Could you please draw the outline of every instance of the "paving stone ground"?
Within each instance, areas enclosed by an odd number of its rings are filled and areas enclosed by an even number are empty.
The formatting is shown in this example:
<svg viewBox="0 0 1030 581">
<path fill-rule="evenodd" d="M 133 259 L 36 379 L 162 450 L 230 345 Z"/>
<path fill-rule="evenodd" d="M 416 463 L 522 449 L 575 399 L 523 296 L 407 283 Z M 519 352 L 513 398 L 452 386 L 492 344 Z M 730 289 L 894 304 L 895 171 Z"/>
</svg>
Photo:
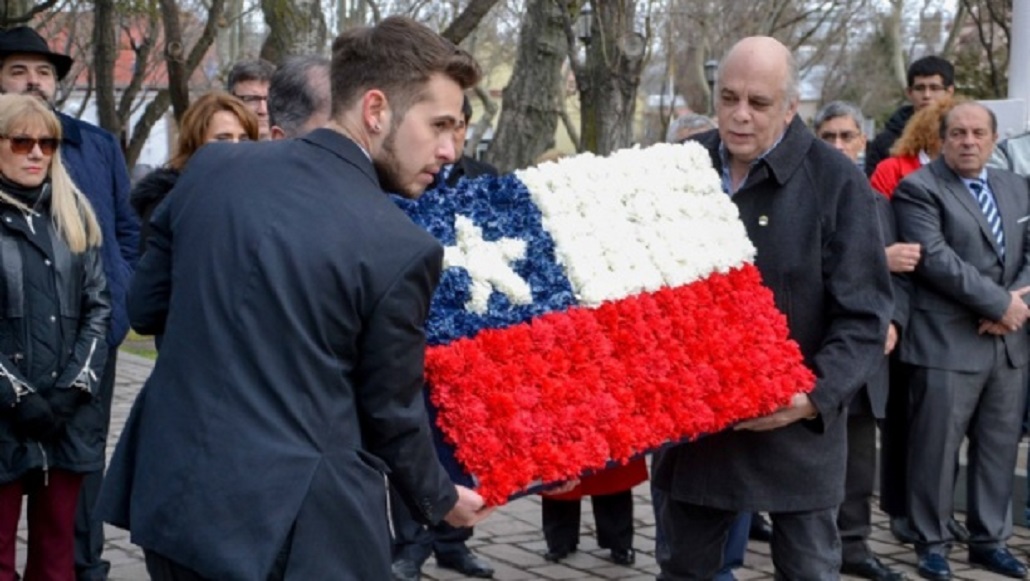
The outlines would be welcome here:
<svg viewBox="0 0 1030 581">
<path fill-rule="evenodd" d="M 607 551 L 598 548 L 593 535 L 593 518 L 588 505 L 583 506 L 583 518 L 579 551 L 558 565 L 542 559 L 545 546 L 541 530 L 540 505 L 537 496 L 522 498 L 503 507 L 477 528 L 470 545 L 477 553 L 489 559 L 496 569 L 495 579 L 506 581 L 529 580 L 654 580 L 657 572 L 654 556 L 655 521 L 646 482 L 634 490 L 637 562 L 633 567 L 616 566 L 607 559 Z M 136 394 L 152 368 L 152 361 L 124 352 L 120 353 L 108 448 L 109 454 L 117 440 Z M 108 526 L 105 556 L 112 564 L 110 581 L 148 581 L 141 550 L 130 542 L 126 532 Z M 908 574 L 909 578 L 915 579 L 915 556 L 911 546 L 899 545 L 889 533 L 885 515 L 875 510 L 871 546 L 884 562 Z M 738 580 L 773 579 L 773 569 L 768 544 L 751 542 L 744 567 L 735 571 Z M 952 552 L 951 563 L 955 579 L 960 581 L 1003 579 L 999 576 L 968 566 L 966 549 L 959 547 Z M 1030 548 L 1030 529 L 1017 525 L 1009 545 L 1019 558 L 1027 559 Z M 424 578 L 438 581 L 462 579 L 461 575 L 437 567 L 431 557 L 423 571 Z M 24 562 L 25 526 L 23 518 L 18 555 L 19 568 Z M 1027 458 L 1024 447 L 1020 460 Z"/>
</svg>

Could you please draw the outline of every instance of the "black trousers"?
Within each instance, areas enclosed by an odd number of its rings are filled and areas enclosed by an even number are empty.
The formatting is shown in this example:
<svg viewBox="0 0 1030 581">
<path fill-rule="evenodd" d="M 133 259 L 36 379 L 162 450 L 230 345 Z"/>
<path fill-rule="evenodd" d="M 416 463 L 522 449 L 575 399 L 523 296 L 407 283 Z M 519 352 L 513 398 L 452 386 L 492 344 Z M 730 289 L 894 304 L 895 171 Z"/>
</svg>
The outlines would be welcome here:
<svg viewBox="0 0 1030 581">
<path fill-rule="evenodd" d="M 103 522 L 97 516 L 94 510 L 103 481 L 104 471 L 100 470 L 86 475 L 81 486 L 75 517 L 75 565 L 77 581 L 106 581 L 111 564 L 102 558 L 104 542 Z M 98 386 L 98 393 L 104 414 L 103 437 L 106 443 L 109 428 L 114 386 L 116 373 L 117 349 L 112 349 L 109 353 Z"/>
<path fill-rule="evenodd" d="M 837 522 L 842 544 L 842 556 L 844 562 L 854 563 L 870 558 L 872 554 L 868 546 L 867 540 L 871 532 L 871 499 L 874 489 L 876 466 L 876 422 L 867 398 L 864 393 L 860 393 L 852 403 L 853 408 L 847 418 L 847 437 L 848 441 L 845 488 L 845 497 L 838 511 Z"/>
<path fill-rule="evenodd" d="M 889 388 L 885 419 L 881 425 L 880 474 L 880 505 L 883 511 L 892 517 L 907 517 L 907 467 L 909 420 L 909 385 L 912 371 L 910 366 L 900 362 L 895 355 L 891 355 L 889 366 Z"/>
<path fill-rule="evenodd" d="M 676 500 L 668 493 L 663 496 L 657 516 L 671 550 L 659 556 L 660 571 L 657 581 L 683 581 L 708 580 L 716 578 L 722 566 L 723 552 L 731 527 L 738 517 L 739 512 L 701 506 Z M 770 546 L 777 579 L 838 580 L 841 563 L 840 542 L 836 527 L 836 507 L 818 510 L 788 513 L 770 513 L 774 531 Z"/>
<path fill-rule="evenodd" d="M 452 561 L 459 559 L 469 551 L 465 543 L 473 536 L 473 529 L 468 527 L 455 527 L 443 521 L 436 525 L 426 527 L 415 520 L 401 497 L 391 488 L 391 515 L 394 531 L 393 560 L 403 559 L 414 562 L 420 565 L 426 561 L 431 554 L 435 554 L 437 558 Z"/>
<path fill-rule="evenodd" d="M 631 490 L 608 495 L 595 495 L 590 497 L 595 520 L 598 544 L 602 548 L 623 550 L 632 548 L 633 532 L 633 502 Z M 542 496 L 542 525 L 548 549 L 554 551 L 570 551 L 578 547 L 581 513 L 581 501 L 556 500 Z"/>
</svg>

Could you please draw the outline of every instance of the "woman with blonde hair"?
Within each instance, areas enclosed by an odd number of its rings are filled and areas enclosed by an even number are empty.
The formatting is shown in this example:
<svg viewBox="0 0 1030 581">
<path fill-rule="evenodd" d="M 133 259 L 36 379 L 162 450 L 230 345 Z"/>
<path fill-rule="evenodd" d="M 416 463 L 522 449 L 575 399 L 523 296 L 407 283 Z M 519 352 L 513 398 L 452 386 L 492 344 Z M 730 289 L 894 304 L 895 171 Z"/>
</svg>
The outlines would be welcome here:
<svg viewBox="0 0 1030 581">
<path fill-rule="evenodd" d="M 130 202 L 142 219 L 140 242 L 142 253 L 149 233 L 149 219 L 153 211 L 174 186 L 179 175 L 191 157 L 205 144 L 216 142 L 238 143 L 242 141 L 258 141 L 258 118 L 240 99 L 223 91 L 212 91 L 201 96 L 189 106 L 182 118 L 173 155 L 164 167 L 158 169 L 143 177 L 130 192 Z"/>
<path fill-rule="evenodd" d="M 0 581 L 16 580 L 15 565 L 17 534 L 23 495 L 28 497 L 28 557 L 23 578 L 27 580 L 74 580 L 74 515 L 83 475 L 103 469 L 104 431 L 102 405 L 95 395 L 106 357 L 106 332 L 111 311 L 99 251 L 101 232 L 88 201 L 75 186 L 64 167 L 60 156 L 61 124 L 52 111 L 35 96 L 0 94 L 0 270 L 4 277 L 0 295 L 0 411 L 0 534 Z"/>
<path fill-rule="evenodd" d="M 933 160 L 940 154 L 941 146 L 940 128 L 941 120 L 950 109 L 965 99 L 944 96 L 915 113 L 905 126 L 902 134 L 889 151 L 892 156 L 878 163 L 870 179 L 872 187 L 890 199 L 896 187 L 905 176 Z"/>
</svg>

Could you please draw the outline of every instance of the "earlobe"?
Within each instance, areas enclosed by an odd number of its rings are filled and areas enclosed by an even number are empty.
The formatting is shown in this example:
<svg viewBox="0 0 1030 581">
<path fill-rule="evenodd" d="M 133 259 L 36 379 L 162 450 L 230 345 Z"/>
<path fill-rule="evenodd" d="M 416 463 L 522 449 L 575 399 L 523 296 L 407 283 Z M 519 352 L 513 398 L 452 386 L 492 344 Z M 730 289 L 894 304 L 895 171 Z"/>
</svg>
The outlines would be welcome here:
<svg viewBox="0 0 1030 581">
<path fill-rule="evenodd" d="M 362 110 L 363 120 L 367 129 L 372 133 L 379 133 L 382 129 L 382 124 L 385 118 L 389 113 L 389 105 L 385 95 L 382 91 L 375 89 L 367 91 L 363 98 Z"/>
</svg>

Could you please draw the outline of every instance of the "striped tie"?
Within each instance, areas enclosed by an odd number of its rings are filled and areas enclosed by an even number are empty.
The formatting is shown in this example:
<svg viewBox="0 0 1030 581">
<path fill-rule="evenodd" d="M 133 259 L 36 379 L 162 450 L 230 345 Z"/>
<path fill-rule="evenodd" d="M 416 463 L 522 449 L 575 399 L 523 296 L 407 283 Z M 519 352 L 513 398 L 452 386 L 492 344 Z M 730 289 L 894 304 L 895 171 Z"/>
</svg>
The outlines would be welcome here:
<svg viewBox="0 0 1030 581">
<path fill-rule="evenodd" d="M 969 187 L 975 196 L 980 207 L 985 217 L 989 227 L 999 247 L 999 255 L 1004 257 L 1004 235 L 1000 217 L 993 199 L 981 180 L 977 180 L 969 183 Z"/>
</svg>

